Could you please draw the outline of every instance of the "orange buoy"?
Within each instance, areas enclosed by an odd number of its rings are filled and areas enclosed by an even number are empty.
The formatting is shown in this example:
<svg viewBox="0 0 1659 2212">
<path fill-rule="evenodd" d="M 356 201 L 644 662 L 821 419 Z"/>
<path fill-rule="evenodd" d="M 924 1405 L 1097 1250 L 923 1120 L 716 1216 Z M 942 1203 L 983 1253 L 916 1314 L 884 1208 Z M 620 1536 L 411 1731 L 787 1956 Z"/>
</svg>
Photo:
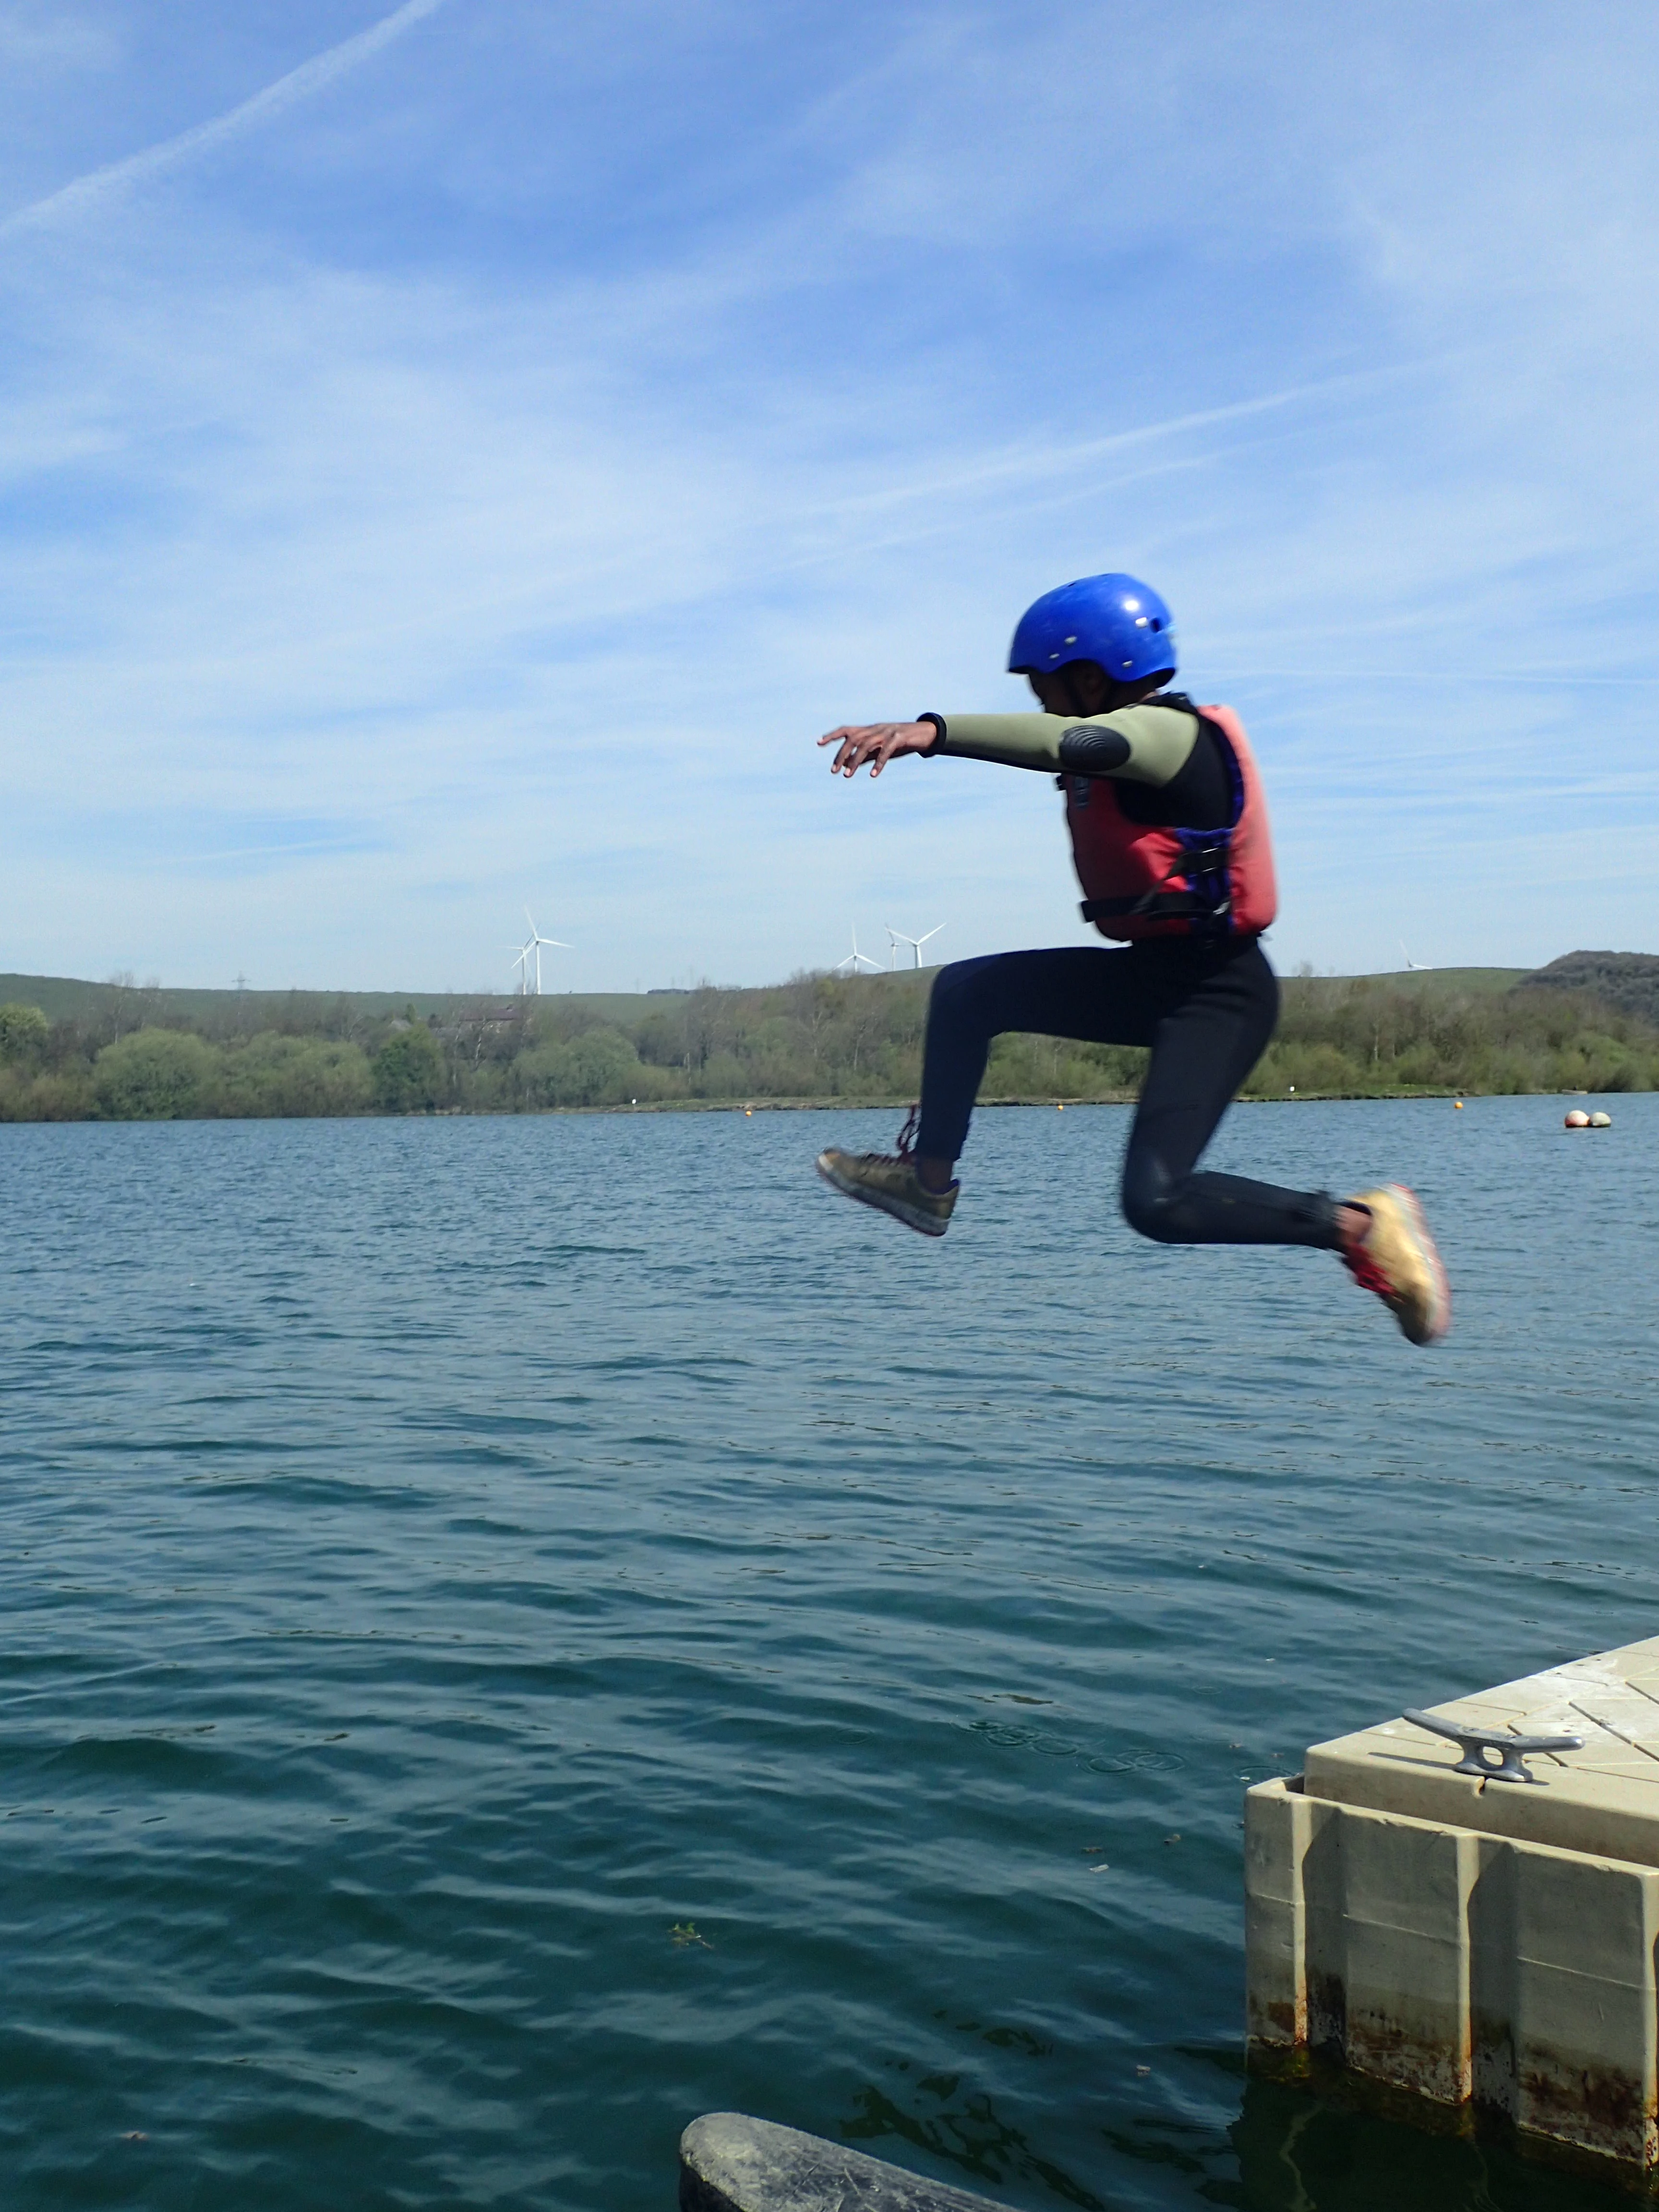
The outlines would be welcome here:
<svg viewBox="0 0 1659 2212">
<path fill-rule="evenodd" d="M 1590 1127 L 1590 1116 L 1581 1109 L 1571 1109 L 1565 1115 L 1564 1125 L 1567 1129 L 1577 1129 Z"/>
</svg>

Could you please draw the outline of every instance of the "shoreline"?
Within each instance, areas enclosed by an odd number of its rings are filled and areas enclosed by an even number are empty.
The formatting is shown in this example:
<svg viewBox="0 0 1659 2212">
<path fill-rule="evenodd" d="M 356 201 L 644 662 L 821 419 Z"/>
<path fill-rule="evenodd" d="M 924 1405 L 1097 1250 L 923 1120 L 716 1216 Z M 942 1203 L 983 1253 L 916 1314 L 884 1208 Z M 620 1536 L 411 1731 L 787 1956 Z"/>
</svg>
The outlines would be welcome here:
<svg viewBox="0 0 1659 2212">
<path fill-rule="evenodd" d="M 349 1114 L 316 1114 L 42 1116 L 0 1120 L 0 1127 L 92 1126 L 152 1126 L 163 1121 L 243 1123 L 318 1121 L 398 1121 L 485 1118 L 521 1120 L 543 1118 L 726 1114 L 748 1117 L 763 1113 L 852 1112 L 908 1113 L 915 1102 L 907 1097 L 850 1099 L 843 1096 L 786 1098 L 674 1099 L 592 1106 L 560 1105 L 516 1109 L 451 1106 L 401 1111 L 371 1110 Z M 1516 1097 L 1557 1099 L 1654 1095 L 1647 1091 L 1600 1091 L 1553 1089 L 1520 1091 L 1427 1088 L 1297 1091 L 1294 1097 L 1239 1097 L 1233 1106 L 1299 1106 L 1310 1103 L 1438 1102 Z M 1121 1091 L 1085 1097 L 1057 1098 L 1054 1095 L 1017 1094 L 980 1098 L 975 1111 L 1024 1108 L 1060 1110 L 1100 1106 L 1133 1107 L 1137 1094 Z"/>
<path fill-rule="evenodd" d="M 851 1111 L 908 1112 L 916 1102 L 908 1097 L 850 1099 L 843 1096 L 818 1097 L 645 1101 L 613 1106 L 558 1106 L 529 1109 L 501 1118 L 538 1118 L 551 1115 L 724 1112 L 747 1115 L 764 1112 Z M 1521 1091 L 1488 1091 L 1469 1087 L 1364 1090 L 1297 1091 L 1295 1096 L 1239 1096 L 1232 1106 L 1296 1106 L 1314 1103 L 1381 1103 L 1417 1100 L 1450 1101 L 1504 1097 L 1552 1098 L 1653 1095 L 1648 1091 L 1595 1092 L 1585 1090 L 1545 1089 Z M 1139 1098 L 1136 1092 L 1121 1091 L 1087 1097 L 1057 1097 L 1054 1094 L 1023 1094 L 978 1098 L 975 1112 L 1006 1108 L 1041 1108 L 1063 1110 L 1102 1105 L 1133 1106 Z M 474 1109 L 440 1109 L 426 1118 L 467 1118 Z M 352 1118 L 410 1118 L 406 1115 L 383 1115 Z"/>
</svg>

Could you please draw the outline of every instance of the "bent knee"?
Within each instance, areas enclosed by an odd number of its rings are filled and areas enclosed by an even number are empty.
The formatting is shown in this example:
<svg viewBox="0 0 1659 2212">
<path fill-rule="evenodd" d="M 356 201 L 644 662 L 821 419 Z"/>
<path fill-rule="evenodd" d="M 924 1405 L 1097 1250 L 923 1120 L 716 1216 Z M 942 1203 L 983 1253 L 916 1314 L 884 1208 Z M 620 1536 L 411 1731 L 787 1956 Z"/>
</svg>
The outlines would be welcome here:
<svg viewBox="0 0 1659 2212">
<path fill-rule="evenodd" d="M 959 996 L 974 986 L 995 956 L 982 956 L 942 964 L 935 970 L 932 988 L 932 995 Z"/>
<path fill-rule="evenodd" d="M 1170 1185 L 1164 1177 L 1142 1175 L 1125 1176 L 1121 1195 L 1121 1208 L 1127 1224 L 1139 1235 L 1159 1243 L 1179 1243 L 1191 1241 L 1193 1231 L 1182 1202 L 1182 1187 Z"/>
</svg>

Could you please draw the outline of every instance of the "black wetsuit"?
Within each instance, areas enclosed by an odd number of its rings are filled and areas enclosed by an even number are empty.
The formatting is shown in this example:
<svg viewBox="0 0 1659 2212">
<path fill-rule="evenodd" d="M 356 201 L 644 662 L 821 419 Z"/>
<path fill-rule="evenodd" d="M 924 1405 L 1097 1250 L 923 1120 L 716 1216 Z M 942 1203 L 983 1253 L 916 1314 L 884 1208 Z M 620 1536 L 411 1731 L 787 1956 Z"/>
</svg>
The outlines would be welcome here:
<svg viewBox="0 0 1659 2212">
<path fill-rule="evenodd" d="M 1279 1010 L 1278 981 L 1255 936 L 1224 939 L 1164 939 L 1139 941 L 1117 951 L 1082 946 L 995 955 L 950 964 L 938 973 L 930 1002 L 916 1152 L 953 1162 L 961 1152 L 993 1038 L 1011 1030 L 1152 1049 L 1125 1160 L 1121 1197 L 1126 1218 L 1139 1232 L 1165 1243 L 1289 1243 L 1340 1249 L 1332 1198 L 1194 1169 L 1231 1100 L 1272 1038 Z M 1212 725 L 1203 724 L 1188 760 L 1163 787 L 1115 782 L 1117 801 L 1139 823 L 1206 830 L 1231 821 L 1232 776 Z"/>
</svg>

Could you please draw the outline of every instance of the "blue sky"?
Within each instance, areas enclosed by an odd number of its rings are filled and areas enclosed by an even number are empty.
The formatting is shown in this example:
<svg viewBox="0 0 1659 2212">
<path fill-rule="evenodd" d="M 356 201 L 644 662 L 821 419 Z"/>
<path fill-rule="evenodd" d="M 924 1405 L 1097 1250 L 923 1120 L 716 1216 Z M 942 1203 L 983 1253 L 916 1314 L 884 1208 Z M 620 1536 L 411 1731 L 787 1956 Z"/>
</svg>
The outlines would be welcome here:
<svg viewBox="0 0 1659 2212">
<path fill-rule="evenodd" d="M 811 740 L 838 720 L 1021 704 L 1001 659 L 1019 610 L 1053 583 L 1109 567 L 1144 574 L 1175 607 L 1186 683 L 1244 714 L 1267 774 L 1284 894 L 1275 959 L 1349 972 L 1419 962 L 1534 963 L 1578 945 L 1659 951 L 1659 592 L 1658 15 L 1627 5 L 534 5 L 525 0 L 0 3 L 0 664 L 5 746 L 0 969 L 275 986 L 504 988 L 525 907 L 573 949 L 547 975 L 579 989 L 771 978 L 945 921 L 938 957 L 1083 939 L 1055 795 L 1043 780 L 972 763 L 902 763 L 873 788 L 832 783 Z"/>
</svg>

